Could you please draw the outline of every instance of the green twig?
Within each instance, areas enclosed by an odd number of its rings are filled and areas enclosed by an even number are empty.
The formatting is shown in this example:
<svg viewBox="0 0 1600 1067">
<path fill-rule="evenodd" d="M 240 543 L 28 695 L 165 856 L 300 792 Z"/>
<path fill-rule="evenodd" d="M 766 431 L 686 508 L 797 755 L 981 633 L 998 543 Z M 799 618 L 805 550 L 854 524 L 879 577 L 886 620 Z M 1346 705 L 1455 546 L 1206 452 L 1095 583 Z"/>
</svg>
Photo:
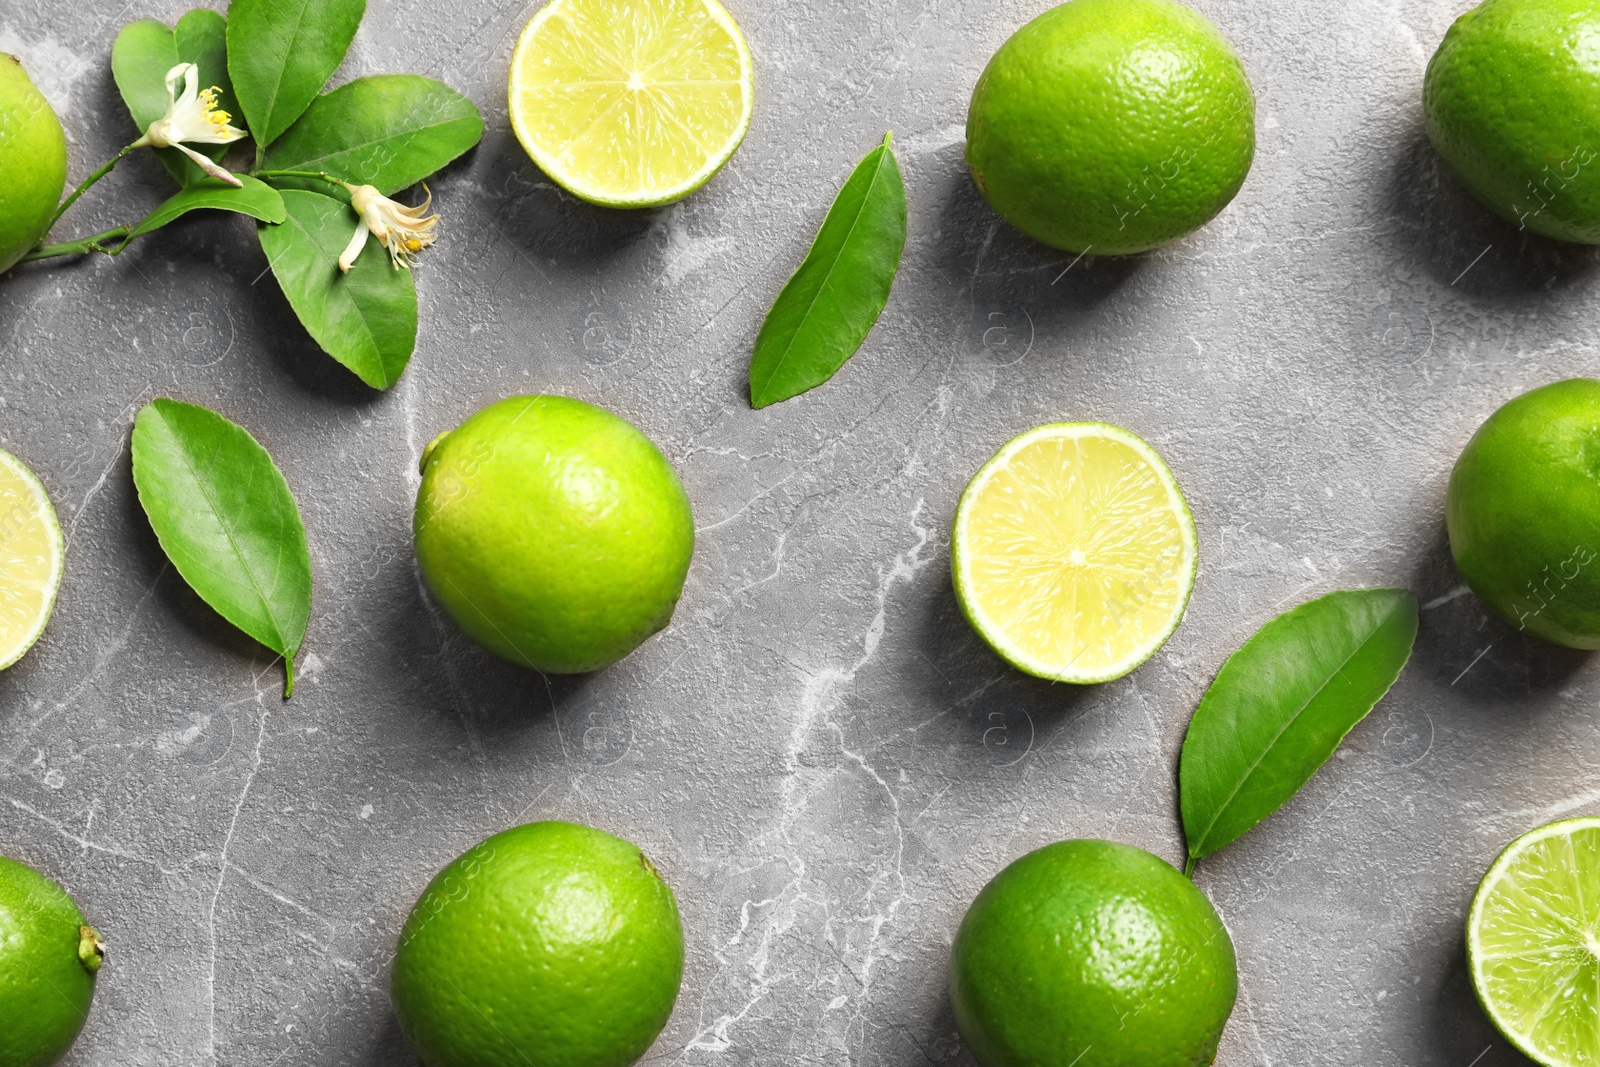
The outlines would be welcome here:
<svg viewBox="0 0 1600 1067">
<path fill-rule="evenodd" d="M 1192 880 L 1197 861 L 1197 857 L 1191 855 L 1187 858 L 1184 869 L 1183 874 Z"/>
<path fill-rule="evenodd" d="M 127 146 L 85 179 L 57 209 L 50 221 L 51 228 L 62 216 L 91 186 L 111 172 L 120 161 L 138 147 L 143 147 L 139 141 Z"/>
<path fill-rule="evenodd" d="M 273 170 L 268 170 L 258 170 L 253 172 L 253 176 L 261 179 L 272 178 L 295 178 L 315 180 L 319 180 L 338 187 L 344 190 L 346 183 L 323 171 Z"/>
<path fill-rule="evenodd" d="M 61 256 L 87 254 L 93 252 L 99 252 L 109 255 L 119 254 L 131 240 L 132 226 L 125 225 L 74 241 L 39 247 L 23 257 L 21 262 L 26 262 Z M 103 243 L 111 240 L 120 240 L 120 244 L 113 248 L 106 247 Z"/>
<path fill-rule="evenodd" d="M 283 699 L 287 700 L 291 698 L 294 686 L 294 661 L 292 656 L 284 656 L 285 674 L 285 685 L 283 693 Z"/>
</svg>

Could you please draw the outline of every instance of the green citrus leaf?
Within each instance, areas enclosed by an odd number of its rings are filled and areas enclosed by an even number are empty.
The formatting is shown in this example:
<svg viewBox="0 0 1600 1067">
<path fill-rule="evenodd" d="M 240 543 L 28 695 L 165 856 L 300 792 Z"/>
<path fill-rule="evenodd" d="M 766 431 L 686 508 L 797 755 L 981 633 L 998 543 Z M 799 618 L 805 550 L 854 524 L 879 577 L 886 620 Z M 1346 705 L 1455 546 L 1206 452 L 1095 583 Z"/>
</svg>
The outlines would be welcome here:
<svg viewBox="0 0 1600 1067">
<path fill-rule="evenodd" d="M 861 346 L 885 306 L 900 262 L 907 234 L 907 210 L 903 180 L 891 143 L 891 134 L 858 165 L 833 204 L 805 261 L 781 292 L 758 334 L 750 371 L 750 393 L 753 406 L 759 409 L 795 396 L 827 381 Z"/>
<path fill-rule="evenodd" d="M 199 88 L 217 88 L 217 106 L 230 114 L 231 124 L 241 128 L 245 127 L 229 76 L 226 41 L 226 21 L 222 15 L 207 9 L 195 9 L 186 13 L 178 20 L 173 31 L 179 60 L 196 63 L 199 69 Z M 227 146 L 210 146 L 222 153 Z M 162 108 L 165 109 L 164 83 Z"/>
<path fill-rule="evenodd" d="M 207 604 L 234 625 L 286 660 L 285 698 L 293 692 L 293 661 L 303 641 L 310 613 L 312 579 L 307 541 L 299 510 L 284 478 L 265 449 L 242 427 L 203 407 L 161 397 L 145 406 L 137 416 L 132 436 L 133 476 L 138 496 L 161 545 L 181 576 Z"/>
<path fill-rule="evenodd" d="M 234 87 L 255 141 L 264 149 L 299 118 L 343 60 L 364 14 L 365 0 L 231 0 L 227 30 L 228 63 Z"/>
<path fill-rule="evenodd" d="M 434 79 L 408 74 L 362 77 L 317 98 L 295 124 L 265 153 L 265 168 L 324 171 L 353 184 L 371 184 L 388 196 L 429 176 L 478 143 L 484 126 L 477 107 L 467 98 Z"/>
<path fill-rule="evenodd" d="M 317 193 L 288 189 L 280 191 L 287 215 L 283 225 L 261 227 L 258 232 L 264 252 L 288 301 L 307 330 L 326 352 L 374 388 L 387 389 L 397 381 L 414 351 L 418 321 L 417 298 L 410 270 L 393 268 L 379 241 L 371 240 L 348 274 L 340 274 L 336 261 L 356 231 L 357 219 L 347 202 Z"/>
<path fill-rule="evenodd" d="M 1180 801 L 1189 856 L 1195 860 L 1230 844 L 1291 799 L 1329 758 L 1349 731 L 1370 712 L 1396 680 L 1411 654 L 1418 627 L 1418 605 L 1412 594 L 1398 588 L 1335 592 L 1303 604 L 1268 623 L 1228 659 L 1202 699 L 1188 729 L 1180 757 Z"/>
<path fill-rule="evenodd" d="M 114 79 L 136 127 L 141 133 L 164 114 L 168 102 L 164 82 L 165 73 L 179 62 L 173 29 L 156 20 L 144 19 L 125 25 L 114 41 L 112 53 L 112 70 Z"/>
<path fill-rule="evenodd" d="M 226 22 L 218 12 L 198 8 L 183 15 L 174 30 L 151 18 L 125 25 L 114 43 L 112 55 L 113 77 L 138 131 L 142 132 L 163 116 L 169 103 L 164 80 L 169 69 L 183 61 L 197 64 L 200 88 L 217 87 L 219 107 L 234 116 L 236 126 L 243 124 L 228 76 L 226 50 Z M 187 187 L 209 179 L 199 167 L 175 148 L 153 150 L 175 179 Z M 228 145 L 194 145 L 190 146 L 215 160 L 221 160 Z"/>
<path fill-rule="evenodd" d="M 238 175 L 243 186 L 236 188 L 215 179 L 208 178 L 175 194 L 138 223 L 129 235 L 128 241 L 161 228 L 187 212 L 204 208 L 224 210 L 248 215 L 267 223 L 282 223 L 285 217 L 285 207 L 278 192 L 260 181 L 247 175 Z"/>
</svg>

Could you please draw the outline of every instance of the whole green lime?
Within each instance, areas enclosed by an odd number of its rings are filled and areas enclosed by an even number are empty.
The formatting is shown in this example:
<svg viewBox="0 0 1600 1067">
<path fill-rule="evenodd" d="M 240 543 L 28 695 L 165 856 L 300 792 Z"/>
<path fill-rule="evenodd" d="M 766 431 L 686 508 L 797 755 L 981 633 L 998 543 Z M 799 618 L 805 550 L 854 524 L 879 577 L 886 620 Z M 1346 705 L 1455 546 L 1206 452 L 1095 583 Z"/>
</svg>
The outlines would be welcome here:
<svg viewBox="0 0 1600 1067">
<path fill-rule="evenodd" d="M 1072 0 L 1035 18 L 1007 41 L 993 57 L 976 85 L 967 120 L 967 158 L 978 186 L 993 207 L 1021 231 L 1046 244 L 1076 253 L 1125 254 L 1145 251 L 1192 232 L 1216 216 L 1238 193 L 1250 168 L 1255 148 L 1255 99 L 1240 60 L 1228 41 L 1202 16 L 1173 0 Z"/>
<path fill-rule="evenodd" d="M 447 866 L 427 887 L 403 927 L 394 963 L 392 997 L 401 1028 L 428 1067 L 623 1067 L 637 1062 L 667 1022 L 679 990 L 684 958 L 681 925 L 674 894 L 638 847 L 602 831 L 566 822 L 539 822 L 495 834 Z"/>
<path fill-rule="evenodd" d="M 90 927 L 70 897 L 58 884 L 25 864 L 0 856 L 0 1021 L 0 1067 L 47 1067 L 63 1057 L 85 1024 L 104 950 L 97 933 Z"/>
<path fill-rule="evenodd" d="M 1434 146 L 1465 187 L 1482 203 L 1518 226 L 1548 237 L 1589 244 L 1600 243 L 1600 38 L 1600 7 L 1591 0 L 1489 0 L 1456 20 L 1428 66 L 1424 91 L 1425 123 Z"/>
<path fill-rule="evenodd" d="M 65 188 L 67 158 L 64 132 L 52 107 L 30 80 L 17 57 L 0 52 L 0 273 L 10 268 L 37 243 L 45 233 Z"/>
<path fill-rule="evenodd" d="M 958 1028 L 982 1067 L 1201 1067 L 1211 1064 L 1236 998 L 1237 976 L 1232 940 L 1208 900 L 1188 879 L 1162 860 L 1131 845 L 1076 839 L 1047 846 L 1016 860 L 983 888 L 963 919 L 953 949 L 949 991 Z"/>
<path fill-rule="evenodd" d="M 416 550 L 422 573 L 435 597 L 470 636 L 505 658 L 548 673 L 585 673 L 616 662 L 668 623 L 680 596 L 693 550 L 694 528 L 689 501 L 674 471 L 656 447 L 630 423 L 596 406 L 560 396 L 514 396 L 488 406 L 430 444 L 422 460 L 422 481 L 413 518 Z"/>
<path fill-rule="evenodd" d="M 1600 380 L 1570 379 L 1532 390 L 1507 403 L 1488 419 L 1469 442 L 1453 470 L 1447 493 L 1447 525 L 1452 553 L 1462 575 L 1476 594 L 1514 626 L 1544 640 L 1579 649 L 1600 649 Z"/>
</svg>

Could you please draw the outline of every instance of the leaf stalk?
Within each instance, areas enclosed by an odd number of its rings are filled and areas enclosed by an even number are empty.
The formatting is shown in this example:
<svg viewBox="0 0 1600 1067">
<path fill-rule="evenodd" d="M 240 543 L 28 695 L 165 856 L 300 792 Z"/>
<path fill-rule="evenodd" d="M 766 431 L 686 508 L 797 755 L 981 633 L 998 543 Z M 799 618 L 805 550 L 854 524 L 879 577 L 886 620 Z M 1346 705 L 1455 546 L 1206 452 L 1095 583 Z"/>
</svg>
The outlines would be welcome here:
<svg viewBox="0 0 1600 1067">
<path fill-rule="evenodd" d="M 323 171 L 281 170 L 270 169 L 253 171 L 252 176 L 260 179 L 277 178 L 297 178 L 313 180 L 319 180 L 342 189 L 346 188 L 347 183 Z"/>
</svg>

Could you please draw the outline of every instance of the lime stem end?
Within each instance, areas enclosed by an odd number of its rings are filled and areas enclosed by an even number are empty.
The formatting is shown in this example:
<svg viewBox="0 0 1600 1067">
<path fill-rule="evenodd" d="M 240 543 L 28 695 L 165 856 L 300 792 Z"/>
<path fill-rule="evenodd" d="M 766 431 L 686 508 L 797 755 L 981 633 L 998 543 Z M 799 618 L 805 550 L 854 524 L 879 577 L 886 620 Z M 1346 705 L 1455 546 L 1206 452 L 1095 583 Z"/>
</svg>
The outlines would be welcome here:
<svg viewBox="0 0 1600 1067">
<path fill-rule="evenodd" d="M 87 971 L 92 975 L 99 970 L 104 960 L 106 948 L 98 932 L 92 927 L 85 925 L 80 927 L 80 939 L 78 949 L 78 958 Z"/>
</svg>

